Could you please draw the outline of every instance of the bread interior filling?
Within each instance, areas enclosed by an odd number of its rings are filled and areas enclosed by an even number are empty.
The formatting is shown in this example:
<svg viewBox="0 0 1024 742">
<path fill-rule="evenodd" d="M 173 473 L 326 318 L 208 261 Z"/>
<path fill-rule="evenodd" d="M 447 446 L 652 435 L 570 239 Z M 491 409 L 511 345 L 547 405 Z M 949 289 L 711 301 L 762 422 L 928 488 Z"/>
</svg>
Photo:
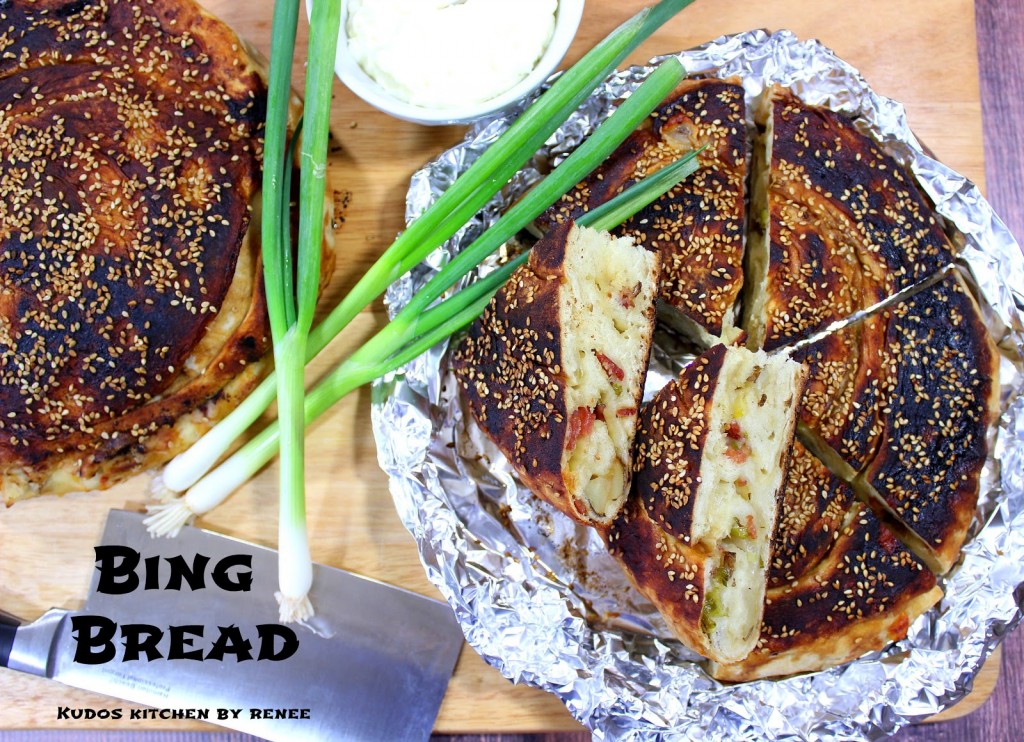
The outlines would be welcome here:
<svg viewBox="0 0 1024 742">
<path fill-rule="evenodd" d="M 563 457 L 563 470 L 567 475 L 571 497 L 582 498 L 591 511 L 601 518 L 615 514 L 625 499 L 632 443 L 650 343 L 650 316 L 657 286 L 655 255 L 634 245 L 631 238 L 616 238 L 588 228 L 576 227 L 569 238 L 565 257 L 567 281 L 559 310 L 564 371 L 567 379 L 566 402 L 570 420 Z"/>
<path fill-rule="evenodd" d="M 777 495 L 784 469 L 782 464 L 794 422 L 794 395 L 799 383 L 800 365 L 781 356 L 770 358 L 762 351 L 752 352 L 737 348 L 726 354 L 716 393 L 717 402 L 712 409 L 701 471 L 704 493 L 695 500 L 693 533 L 701 549 L 708 554 L 705 575 L 705 598 L 701 618 L 702 629 L 722 657 L 743 657 L 754 647 L 761 619 L 772 528 L 776 519 Z"/>
</svg>

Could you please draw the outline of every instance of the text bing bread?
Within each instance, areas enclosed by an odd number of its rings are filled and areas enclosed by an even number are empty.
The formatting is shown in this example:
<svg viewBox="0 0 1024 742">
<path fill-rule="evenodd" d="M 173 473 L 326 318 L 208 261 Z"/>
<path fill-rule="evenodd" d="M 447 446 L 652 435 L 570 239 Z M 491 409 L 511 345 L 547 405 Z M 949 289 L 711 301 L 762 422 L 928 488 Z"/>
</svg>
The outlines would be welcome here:
<svg viewBox="0 0 1024 742">
<path fill-rule="evenodd" d="M 606 525 L 620 510 L 629 487 L 632 444 L 650 351 L 658 270 L 658 256 L 634 245 L 630 238 L 619 238 L 569 222 L 557 225 L 533 247 L 528 262 L 515 271 L 453 354 L 453 366 L 472 416 L 503 453 L 531 490 L 577 521 L 591 525 Z"/>
<path fill-rule="evenodd" d="M 684 369 L 677 380 L 664 387 L 641 412 L 634 466 L 634 485 L 628 505 L 606 534 L 608 548 L 640 592 L 659 608 L 672 630 L 686 645 L 717 662 L 739 661 L 754 649 L 761 620 L 772 536 L 803 382 L 803 367 L 781 355 L 773 358 L 741 348 L 716 345 Z"/>
</svg>

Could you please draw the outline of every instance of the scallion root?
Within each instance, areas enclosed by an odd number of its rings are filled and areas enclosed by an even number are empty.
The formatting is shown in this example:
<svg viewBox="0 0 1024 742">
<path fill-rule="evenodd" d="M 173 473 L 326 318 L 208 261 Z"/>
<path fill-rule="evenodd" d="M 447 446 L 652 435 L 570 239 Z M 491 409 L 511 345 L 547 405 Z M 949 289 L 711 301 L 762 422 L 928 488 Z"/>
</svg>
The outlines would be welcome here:
<svg viewBox="0 0 1024 742">
<path fill-rule="evenodd" d="M 292 623 L 305 621 L 311 618 L 314 614 L 313 608 L 307 594 L 297 598 L 292 597 L 288 597 L 279 592 L 275 592 L 275 597 L 279 606 L 279 621 L 282 623 Z"/>
<path fill-rule="evenodd" d="M 170 488 L 167 484 L 162 472 L 158 472 L 150 482 L 149 489 L 149 495 L 151 500 L 158 504 L 166 504 L 172 502 L 182 494 Z"/>
<path fill-rule="evenodd" d="M 182 527 L 191 523 L 197 515 L 190 507 L 186 497 L 180 497 L 169 502 L 147 506 L 148 515 L 143 522 L 151 536 L 172 538 L 178 535 Z"/>
</svg>

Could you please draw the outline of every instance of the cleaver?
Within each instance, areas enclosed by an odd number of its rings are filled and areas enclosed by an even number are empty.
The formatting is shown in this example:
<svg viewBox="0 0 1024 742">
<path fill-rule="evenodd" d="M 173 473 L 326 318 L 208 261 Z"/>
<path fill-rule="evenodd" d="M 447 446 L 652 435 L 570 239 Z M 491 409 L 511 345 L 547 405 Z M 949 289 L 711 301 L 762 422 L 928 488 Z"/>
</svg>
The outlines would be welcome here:
<svg viewBox="0 0 1024 742">
<path fill-rule="evenodd" d="M 257 626 L 277 624 L 277 552 L 193 527 L 185 527 L 176 539 L 153 539 L 146 531 L 141 514 L 113 509 L 108 517 L 100 546 L 128 547 L 140 553 L 138 588 L 121 595 L 99 590 L 100 570 L 96 570 L 83 610 L 72 612 L 53 608 L 35 622 L 23 625 L 0 611 L 0 665 L 165 711 L 163 716 L 139 716 L 135 718 L 169 718 L 176 711 L 271 740 L 428 740 L 464 639 L 449 605 L 337 569 L 315 564 L 311 598 L 317 614 L 309 622 L 288 625 L 298 642 L 286 658 L 257 660 Z M 123 651 L 121 628 L 142 623 L 162 630 L 157 659 L 146 653 L 128 661 L 121 650 L 111 661 L 89 664 L 74 661 L 79 640 L 72 631 L 76 615 L 83 621 L 115 622 L 120 629 L 111 642 Z M 222 627 L 233 627 L 253 644 L 252 659 L 240 661 L 238 652 L 215 659 L 170 659 L 171 626 L 202 626 L 202 635 L 188 649 L 206 654 Z M 169 557 L 179 556 L 194 567 L 197 553 L 210 559 L 203 588 L 166 589 Z M 222 590 L 209 579 L 213 564 L 237 564 L 239 555 L 251 555 L 252 589 L 243 592 Z"/>
</svg>

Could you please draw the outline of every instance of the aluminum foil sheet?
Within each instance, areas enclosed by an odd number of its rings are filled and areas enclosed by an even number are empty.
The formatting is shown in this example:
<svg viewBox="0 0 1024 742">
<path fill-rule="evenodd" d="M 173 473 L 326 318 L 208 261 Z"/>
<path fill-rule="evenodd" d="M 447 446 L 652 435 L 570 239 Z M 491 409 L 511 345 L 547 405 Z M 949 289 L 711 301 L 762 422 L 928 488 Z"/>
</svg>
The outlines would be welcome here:
<svg viewBox="0 0 1024 742">
<path fill-rule="evenodd" d="M 946 598 L 913 625 L 906 640 L 844 666 L 782 680 L 723 685 L 705 675 L 698 657 L 673 640 L 655 610 L 634 592 L 592 531 L 572 524 L 521 487 L 500 455 L 463 417 L 457 387 L 446 366 L 446 347 L 438 347 L 374 388 L 373 424 L 380 456 L 400 516 L 416 541 L 427 573 L 452 606 L 471 646 L 511 681 L 534 685 L 558 696 L 574 716 L 602 740 L 878 738 L 948 707 L 967 694 L 986 657 L 1021 619 L 1024 587 L 1024 408 L 1019 358 L 1024 356 L 1024 264 L 1019 247 L 972 183 L 927 156 L 909 128 L 902 105 L 875 94 L 859 74 L 818 42 L 798 40 L 792 33 L 754 31 L 719 39 L 678 56 L 691 75 L 740 76 L 751 100 L 771 81 L 788 85 L 807 101 L 849 113 L 900 160 L 909 164 L 940 211 L 967 239 L 959 264 L 970 274 L 986 305 L 987 319 L 1004 352 L 1003 417 L 994 436 L 975 524 L 961 564 L 942 581 Z M 408 219 L 417 216 L 509 124 L 509 117 L 497 117 L 478 123 L 463 141 L 413 177 L 408 196 Z M 616 74 L 548 143 L 539 161 L 544 168 L 575 146 L 652 68 L 643 66 Z M 474 222 L 388 293 L 391 312 L 403 305 L 414 290 L 538 176 L 528 169 Z M 659 340 L 649 392 L 674 376 L 684 358 L 669 344 Z"/>
</svg>

